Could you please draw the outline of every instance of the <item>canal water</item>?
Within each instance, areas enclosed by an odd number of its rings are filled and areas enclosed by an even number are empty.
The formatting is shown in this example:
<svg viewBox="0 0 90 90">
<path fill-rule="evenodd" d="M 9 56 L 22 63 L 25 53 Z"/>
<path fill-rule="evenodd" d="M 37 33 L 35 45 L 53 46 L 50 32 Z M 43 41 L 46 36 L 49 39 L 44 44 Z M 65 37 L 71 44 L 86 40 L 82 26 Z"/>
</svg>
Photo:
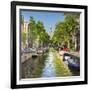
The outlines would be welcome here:
<svg viewBox="0 0 90 90">
<path fill-rule="evenodd" d="M 47 77 L 55 77 L 55 73 L 56 74 L 54 69 L 53 58 L 54 60 L 53 53 L 54 52 L 47 52 L 37 57 L 33 57 L 29 60 L 28 60 L 25 62 L 21 64 L 21 78 L 32 78 Z"/>
<path fill-rule="evenodd" d="M 33 78 L 48 77 L 56 77 L 57 75 L 57 71 L 55 70 L 57 70 L 56 67 L 61 67 L 63 67 L 63 64 L 61 64 L 61 66 L 59 66 L 59 64 L 57 64 L 57 65 L 55 68 L 54 59 L 55 59 L 54 52 L 50 51 L 48 52 L 47 52 L 37 57 L 34 57 L 21 64 L 20 68 L 21 66 L 20 70 L 21 72 L 20 77 L 23 78 Z M 60 70 L 59 73 L 61 71 L 61 74 L 58 76 L 63 75 L 62 73 L 64 73 Z M 73 71 L 70 72 L 73 73 Z"/>
<path fill-rule="evenodd" d="M 54 66 L 53 61 L 54 59 L 53 52 L 49 52 L 48 56 L 45 61 L 45 67 L 43 69 L 42 73 L 42 77 L 55 77 L 56 75 Z"/>
</svg>

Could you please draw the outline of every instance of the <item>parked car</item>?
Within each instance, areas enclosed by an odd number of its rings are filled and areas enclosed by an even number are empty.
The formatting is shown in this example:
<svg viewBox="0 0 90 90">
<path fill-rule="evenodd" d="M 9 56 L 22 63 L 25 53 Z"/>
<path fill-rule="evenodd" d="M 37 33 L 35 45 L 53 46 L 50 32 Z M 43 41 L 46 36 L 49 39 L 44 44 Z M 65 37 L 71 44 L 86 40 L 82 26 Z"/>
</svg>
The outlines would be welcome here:
<svg viewBox="0 0 90 90">
<path fill-rule="evenodd" d="M 29 49 L 25 48 L 27 49 L 21 49 L 21 54 L 25 53 L 29 53 L 30 52 Z"/>
<path fill-rule="evenodd" d="M 32 57 L 37 57 L 38 56 L 37 49 L 35 48 L 29 48 L 29 50 L 32 55 Z"/>
<path fill-rule="evenodd" d="M 32 57 L 38 56 L 36 48 L 27 48 L 25 49 L 24 49 L 20 52 L 25 53 L 31 53 L 32 55 Z"/>
<path fill-rule="evenodd" d="M 42 49 L 38 49 L 37 52 L 39 54 L 43 54 L 44 50 Z"/>
</svg>

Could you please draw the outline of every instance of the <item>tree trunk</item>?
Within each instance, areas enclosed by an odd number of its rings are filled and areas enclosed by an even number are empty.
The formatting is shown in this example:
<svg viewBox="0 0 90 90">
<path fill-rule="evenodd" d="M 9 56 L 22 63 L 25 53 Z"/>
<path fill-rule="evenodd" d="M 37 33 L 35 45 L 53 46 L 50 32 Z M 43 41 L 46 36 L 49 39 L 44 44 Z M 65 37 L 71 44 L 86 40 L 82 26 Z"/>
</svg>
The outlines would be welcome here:
<svg viewBox="0 0 90 90">
<path fill-rule="evenodd" d="M 70 50 L 70 43 L 68 39 L 68 47 Z"/>
<path fill-rule="evenodd" d="M 77 40 L 75 36 L 75 52 L 77 49 Z"/>
</svg>

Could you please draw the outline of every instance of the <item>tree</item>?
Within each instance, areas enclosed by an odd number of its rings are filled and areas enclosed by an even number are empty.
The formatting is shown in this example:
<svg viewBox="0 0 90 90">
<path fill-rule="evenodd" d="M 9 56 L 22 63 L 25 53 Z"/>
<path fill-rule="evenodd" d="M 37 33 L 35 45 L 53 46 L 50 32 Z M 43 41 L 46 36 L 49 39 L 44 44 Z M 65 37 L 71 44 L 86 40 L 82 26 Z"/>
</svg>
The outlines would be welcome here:
<svg viewBox="0 0 90 90">
<path fill-rule="evenodd" d="M 77 46 L 77 41 L 79 37 L 79 32 L 80 32 L 78 19 L 77 19 L 79 17 L 77 13 L 76 16 L 74 12 L 74 14 L 72 13 L 68 14 L 70 13 L 65 13 L 65 18 L 63 22 L 59 22 L 56 24 L 54 34 L 52 38 L 53 43 L 57 43 L 55 44 L 59 45 L 59 43 L 63 45 L 63 44 L 67 44 L 68 48 L 71 48 L 72 44 L 74 43 L 75 46 L 74 47 L 75 51 L 76 49 L 78 45 Z M 73 39 L 72 41 L 73 37 L 77 40 L 75 42 L 75 39 L 73 43 Z M 77 15 L 77 18 L 76 17 Z"/>
<path fill-rule="evenodd" d="M 37 24 L 33 17 L 30 17 L 29 24 L 29 42 L 31 43 L 31 47 L 35 46 L 33 45 L 37 43 L 40 45 L 38 46 L 45 46 L 43 45 L 47 44 L 48 40 L 49 40 L 49 36 L 44 27 L 44 25 L 42 21 L 37 21 Z M 37 47 L 37 46 L 36 45 L 36 47 Z"/>
<path fill-rule="evenodd" d="M 33 17 L 30 17 L 29 24 L 29 31 L 28 29 L 29 33 L 29 42 L 33 48 L 33 46 L 34 42 L 37 37 L 36 32 L 37 34 L 36 29 L 36 23 Z"/>
<path fill-rule="evenodd" d="M 24 46 L 26 42 L 26 34 L 27 33 L 23 32 L 21 34 L 21 39 L 23 43 Z"/>
<path fill-rule="evenodd" d="M 37 31 L 37 33 L 39 41 L 40 46 L 43 46 L 48 43 L 49 39 L 49 36 L 44 27 L 44 26 L 43 22 L 39 21 L 38 21 L 36 25 Z"/>
<path fill-rule="evenodd" d="M 69 28 L 71 37 L 73 40 L 72 41 L 74 44 L 74 48 L 76 51 L 79 50 L 80 36 L 80 23 L 79 25 L 80 21 L 79 19 L 80 17 L 80 13 L 65 13 L 66 19 L 69 26 L 72 26 Z"/>
</svg>

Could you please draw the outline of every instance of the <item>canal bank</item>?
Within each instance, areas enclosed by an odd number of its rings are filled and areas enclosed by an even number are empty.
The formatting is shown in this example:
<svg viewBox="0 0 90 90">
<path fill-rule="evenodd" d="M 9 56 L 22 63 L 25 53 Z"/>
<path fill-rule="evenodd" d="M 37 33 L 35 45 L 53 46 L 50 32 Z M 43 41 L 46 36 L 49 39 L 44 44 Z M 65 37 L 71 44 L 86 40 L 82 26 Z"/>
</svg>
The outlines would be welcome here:
<svg viewBox="0 0 90 90">
<path fill-rule="evenodd" d="M 72 75 L 68 67 L 63 61 L 60 57 L 58 52 L 52 48 L 50 48 L 49 51 L 47 59 L 45 61 L 45 66 L 43 70 L 42 77 L 57 77 L 70 76 Z"/>
<path fill-rule="evenodd" d="M 62 77 L 69 76 L 73 76 L 73 71 L 70 70 L 70 68 L 68 68 L 68 64 L 67 66 L 60 57 L 58 52 L 55 50 L 53 49 L 55 48 L 51 48 L 47 51 L 49 52 L 46 52 L 39 56 L 34 58 L 30 58 L 30 59 L 23 63 L 21 63 L 21 78 L 37 78 L 52 77 Z"/>
<path fill-rule="evenodd" d="M 56 77 L 62 77 L 67 76 L 71 76 L 72 74 L 69 68 L 68 67 L 63 61 L 58 52 L 53 49 L 50 50 L 53 52 L 54 59 L 53 62 L 56 74 Z"/>
</svg>

